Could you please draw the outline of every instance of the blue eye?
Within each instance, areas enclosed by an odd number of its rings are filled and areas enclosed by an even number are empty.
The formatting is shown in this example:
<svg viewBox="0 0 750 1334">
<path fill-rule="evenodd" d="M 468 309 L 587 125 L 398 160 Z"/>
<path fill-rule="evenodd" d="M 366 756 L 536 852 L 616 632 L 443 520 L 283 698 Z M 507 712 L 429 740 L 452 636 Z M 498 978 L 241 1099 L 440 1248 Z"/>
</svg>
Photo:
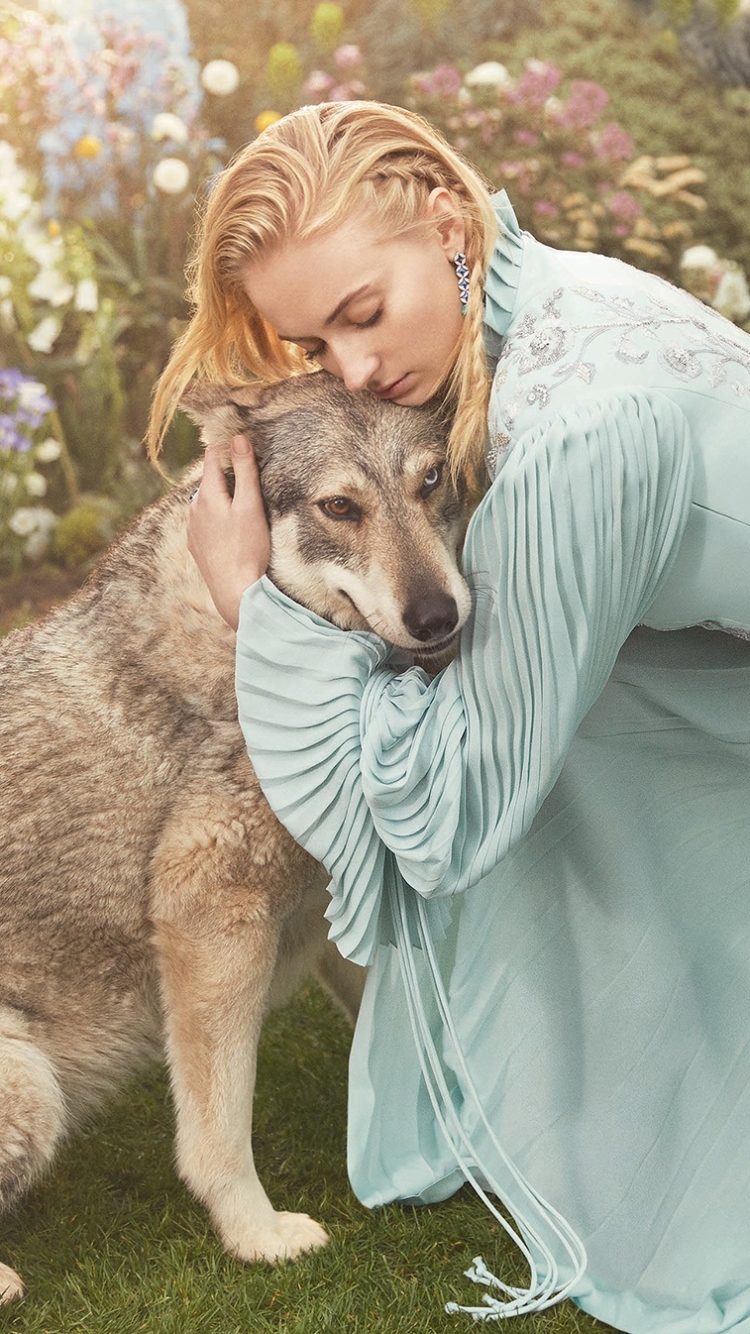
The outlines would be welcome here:
<svg viewBox="0 0 750 1334">
<path fill-rule="evenodd" d="M 442 476 L 442 467 L 439 465 L 433 465 L 425 474 L 423 480 L 421 490 L 421 497 L 426 498 L 439 486 Z"/>
</svg>

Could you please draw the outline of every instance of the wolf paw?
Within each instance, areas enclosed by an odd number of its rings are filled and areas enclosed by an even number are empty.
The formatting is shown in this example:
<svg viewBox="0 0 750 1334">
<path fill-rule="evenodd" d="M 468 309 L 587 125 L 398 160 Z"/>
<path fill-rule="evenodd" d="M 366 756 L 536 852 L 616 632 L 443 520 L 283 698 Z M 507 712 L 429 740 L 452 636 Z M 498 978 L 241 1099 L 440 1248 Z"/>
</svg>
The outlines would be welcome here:
<svg viewBox="0 0 750 1334">
<path fill-rule="evenodd" d="M 272 1263 L 295 1259 L 302 1253 L 318 1249 L 326 1245 L 329 1239 L 321 1225 L 307 1215 L 298 1213 L 276 1212 L 263 1229 L 257 1229 L 241 1242 L 228 1242 L 228 1249 L 239 1258 L 246 1261 L 266 1261 Z"/>
<path fill-rule="evenodd" d="M 26 1292 L 26 1288 L 18 1274 L 6 1265 L 0 1264 L 0 1306 L 23 1297 Z"/>
</svg>

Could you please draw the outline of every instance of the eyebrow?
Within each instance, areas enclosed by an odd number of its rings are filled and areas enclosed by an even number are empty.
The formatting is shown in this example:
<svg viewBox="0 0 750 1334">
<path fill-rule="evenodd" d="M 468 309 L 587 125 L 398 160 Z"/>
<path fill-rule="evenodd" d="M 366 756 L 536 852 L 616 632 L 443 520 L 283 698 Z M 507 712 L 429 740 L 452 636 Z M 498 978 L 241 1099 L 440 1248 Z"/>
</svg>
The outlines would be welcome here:
<svg viewBox="0 0 750 1334">
<path fill-rule="evenodd" d="M 368 282 L 349 293 L 338 303 L 334 309 L 324 321 L 324 327 L 330 327 L 346 307 L 350 303 L 367 291 L 372 284 Z M 314 341 L 310 335 L 287 335 L 277 334 L 281 341 L 297 342 Z"/>
</svg>

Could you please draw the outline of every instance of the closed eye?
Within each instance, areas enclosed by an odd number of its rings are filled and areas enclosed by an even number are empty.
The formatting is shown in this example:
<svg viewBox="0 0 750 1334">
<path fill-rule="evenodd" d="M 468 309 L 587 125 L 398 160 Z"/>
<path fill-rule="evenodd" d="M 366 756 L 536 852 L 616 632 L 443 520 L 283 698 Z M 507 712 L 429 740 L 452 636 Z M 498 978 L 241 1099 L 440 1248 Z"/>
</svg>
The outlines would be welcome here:
<svg viewBox="0 0 750 1334">
<path fill-rule="evenodd" d="M 365 320 L 361 321 L 351 321 L 355 328 L 364 329 L 372 327 L 376 325 L 382 317 L 383 311 L 382 307 L 377 309 L 372 315 Z M 321 342 L 313 349 L 304 350 L 305 359 L 309 361 L 319 361 L 326 351 L 326 346 L 325 342 Z"/>
</svg>

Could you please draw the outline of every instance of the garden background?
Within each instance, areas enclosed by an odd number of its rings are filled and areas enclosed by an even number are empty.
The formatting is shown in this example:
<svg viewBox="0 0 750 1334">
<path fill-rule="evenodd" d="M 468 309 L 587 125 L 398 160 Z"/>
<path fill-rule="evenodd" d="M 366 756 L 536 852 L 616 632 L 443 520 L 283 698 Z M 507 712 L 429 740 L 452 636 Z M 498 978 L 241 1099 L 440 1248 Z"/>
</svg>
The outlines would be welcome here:
<svg viewBox="0 0 750 1334">
<path fill-rule="evenodd" d="M 26 7 L 0 0 L 0 631 L 21 625 L 73 590 L 117 531 L 165 486 L 141 448 L 151 389 L 187 313 L 183 286 L 195 206 L 234 151 L 281 114 L 304 102 L 364 96 L 400 103 L 426 115 L 500 187 L 506 186 L 523 225 L 554 246 L 603 251 L 664 275 L 750 329 L 750 16 L 736 0 L 455 0 L 116 0 L 44 0 Z M 466 1327 L 469 1318 L 443 1314 L 444 1302 L 477 1300 L 461 1272 L 477 1252 L 507 1278 L 516 1264 L 492 1219 L 468 1192 L 436 1210 L 366 1212 L 350 1195 L 345 1168 L 346 1027 L 314 988 L 269 1022 L 263 1042 L 255 1140 L 259 1170 L 278 1208 L 308 1209 L 331 1230 L 332 1246 L 292 1267 L 244 1269 L 224 1256 L 200 1209 L 182 1190 L 172 1168 L 170 1104 L 163 1076 L 154 1071 L 70 1147 L 53 1172 L 2 1226 L 2 1259 L 21 1269 L 33 1289 L 29 1300 L 0 1316 L 0 1325 L 19 1334 L 177 1330 L 191 1332 L 369 1330 L 417 1333 Z M 525 1321 L 528 1331 L 592 1331 L 597 1325 L 568 1305 Z M 175 474 L 197 453 L 194 428 L 179 418 L 168 439 L 167 466 Z"/>
</svg>

